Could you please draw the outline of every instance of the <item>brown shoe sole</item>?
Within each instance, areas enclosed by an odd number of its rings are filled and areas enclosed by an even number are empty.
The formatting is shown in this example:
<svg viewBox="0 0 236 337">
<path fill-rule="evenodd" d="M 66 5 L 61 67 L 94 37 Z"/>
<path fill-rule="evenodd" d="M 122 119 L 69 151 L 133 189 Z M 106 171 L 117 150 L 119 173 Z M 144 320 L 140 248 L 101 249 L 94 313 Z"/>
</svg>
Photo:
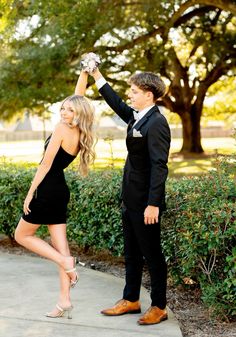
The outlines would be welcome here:
<svg viewBox="0 0 236 337">
<path fill-rule="evenodd" d="M 155 323 L 147 323 L 138 321 L 137 323 L 140 325 L 152 325 L 160 323 L 163 321 L 164 321 L 168 319 L 168 316 L 166 316 L 162 318 L 161 317 L 160 321 L 159 321 Z"/>
<path fill-rule="evenodd" d="M 108 316 L 120 316 L 126 314 L 136 314 L 141 313 L 141 309 L 136 309 L 138 310 L 127 311 L 122 313 L 116 314 L 109 314 L 101 312 L 103 315 Z"/>
</svg>

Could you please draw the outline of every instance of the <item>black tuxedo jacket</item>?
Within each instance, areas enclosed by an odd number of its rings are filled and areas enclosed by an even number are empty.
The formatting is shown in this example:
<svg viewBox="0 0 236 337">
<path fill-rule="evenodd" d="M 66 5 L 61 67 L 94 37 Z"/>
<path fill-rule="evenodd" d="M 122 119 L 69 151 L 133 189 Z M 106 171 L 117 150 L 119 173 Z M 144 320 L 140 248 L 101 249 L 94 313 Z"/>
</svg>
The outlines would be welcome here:
<svg viewBox="0 0 236 337">
<path fill-rule="evenodd" d="M 126 142 L 128 153 L 124 169 L 122 189 L 122 200 L 127 208 L 137 211 L 143 211 L 149 205 L 160 207 L 160 211 L 165 209 L 165 183 L 168 173 L 167 163 L 168 159 L 170 143 L 170 130 L 167 122 L 165 118 L 160 112 L 156 105 L 148 111 L 147 114 L 132 127 L 133 123 L 135 122 L 133 114 L 134 110 L 125 103 L 121 99 L 113 90 L 107 82 L 99 91 L 102 95 L 108 104 L 128 125 Z"/>
</svg>

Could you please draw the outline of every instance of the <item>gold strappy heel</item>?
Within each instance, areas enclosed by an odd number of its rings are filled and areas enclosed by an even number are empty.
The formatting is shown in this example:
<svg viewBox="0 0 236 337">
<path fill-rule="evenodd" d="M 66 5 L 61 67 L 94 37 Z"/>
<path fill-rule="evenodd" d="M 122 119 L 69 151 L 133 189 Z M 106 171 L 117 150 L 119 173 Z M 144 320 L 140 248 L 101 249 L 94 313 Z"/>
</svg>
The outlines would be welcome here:
<svg viewBox="0 0 236 337">
<path fill-rule="evenodd" d="M 71 278 L 70 284 L 72 289 L 73 288 L 74 288 L 77 283 L 79 280 L 79 276 L 77 272 L 76 265 L 76 257 L 74 257 L 74 267 L 70 269 L 65 270 L 66 273 L 68 274 L 74 272 L 75 272 L 76 276 L 75 280 L 72 280 Z"/>
<path fill-rule="evenodd" d="M 66 313 L 68 319 L 72 319 L 72 312 L 71 314 L 73 307 L 74 306 L 72 306 L 65 308 L 62 307 L 57 304 L 56 303 L 56 307 L 58 310 L 58 314 L 52 315 L 54 314 L 48 313 L 47 312 L 46 317 L 53 318 L 58 318 L 63 317 Z"/>
</svg>

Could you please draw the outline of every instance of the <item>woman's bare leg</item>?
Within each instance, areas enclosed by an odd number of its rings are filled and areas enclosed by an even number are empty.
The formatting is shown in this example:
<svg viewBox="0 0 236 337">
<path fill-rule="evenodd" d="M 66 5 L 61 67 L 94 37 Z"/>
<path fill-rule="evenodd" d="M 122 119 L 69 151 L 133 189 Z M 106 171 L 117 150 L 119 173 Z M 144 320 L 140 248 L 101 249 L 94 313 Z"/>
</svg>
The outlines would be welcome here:
<svg viewBox="0 0 236 337">
<path fill-rule="evenodd" d="M 43 240 L 35 236 L 35 232 L 39 227 L 39 225 L 32 224 L 27 222 L 21 218 L 15 231 L 15 240 L 20 244 L 29 250 L 35 253 L 53 261 L 63 268 L 65 270 L 74 268 L 74 261 L 73 257 L 69 256 L 65 256 L 60 253 L 54 248 L 49 244 Z M 76 276 L 74 272 L 67 274 L 70 278 L 74 280 Z"/>
<path fill-rule="evenodd" d="M 61 224 L 57 225 L 48 225 L 48 227 L 50 234 L 51 238 L 51 242 L 54 248 L 61 254 L 65 256 L 70 256 L 70 252 L 68 243 L 66 235 L 66 224 Z M 59 298 L 57 302 L 61 308 L 66 308 L 70 306 L 71 306 L 70 293 L 70 280 L 67 274 L 63 268 L 59 266 L 60 289 Z M 51 313 L 50 311 L 50 315 L 57 315 L 59 312 L 57 308 L 55 308 Z"/>
</svg>

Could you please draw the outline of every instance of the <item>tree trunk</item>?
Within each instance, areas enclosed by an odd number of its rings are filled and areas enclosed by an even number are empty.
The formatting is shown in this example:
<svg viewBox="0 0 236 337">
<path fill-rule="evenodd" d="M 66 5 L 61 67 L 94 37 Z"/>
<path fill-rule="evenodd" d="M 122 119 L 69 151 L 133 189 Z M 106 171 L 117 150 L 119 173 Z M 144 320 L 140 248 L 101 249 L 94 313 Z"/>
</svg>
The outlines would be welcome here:
<svg viewBox="0 0 236 337">
<path fill-rule="evenodd" d="M 192 105 L 190 111 L 187 111 L 183 113 L 180 117 L 182 121 L 182 126 L 183 142 L 182 147 L 180 152 L 183 153 L 203 153 L 204 151 L 201 144 L 200 120 L 201 114 L 198 110 L 195 105 Z"/>
</svg>

